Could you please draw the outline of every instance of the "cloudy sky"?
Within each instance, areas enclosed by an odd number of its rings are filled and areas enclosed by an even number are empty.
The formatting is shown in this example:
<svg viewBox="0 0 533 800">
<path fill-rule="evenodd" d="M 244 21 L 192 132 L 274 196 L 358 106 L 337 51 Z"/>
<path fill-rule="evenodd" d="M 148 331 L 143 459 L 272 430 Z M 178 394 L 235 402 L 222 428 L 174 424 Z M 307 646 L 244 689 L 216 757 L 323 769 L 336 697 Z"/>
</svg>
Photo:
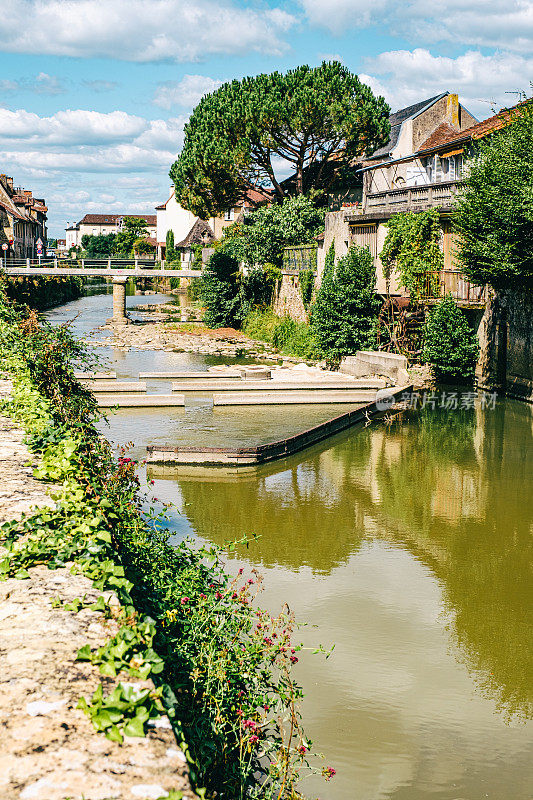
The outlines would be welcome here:
<svg viewBox="0 0 533 800">
<path fill-rule="evenodd" d="M 387 99 L 393 110 L 446 90 L 458 92 L 463 103 L 480 119 L 515 101 L 521 91 L 529 92 L 533 73 L 533 0 L 312 0 L 62 0 L 2 0 L 0 31 L 0 169 L 48 200 L 50 235 L 62 235 L 67 222 L 77 221 L 85 212 L 153 212 L 154 206 L 168 198 L 168 169 L 180 151 L 184 121 L 202 94 L 227 80 L 276 69 L 285 70 L 302 63 L 316 65 L 325 59 L 339 59 Z"/>
</svg>

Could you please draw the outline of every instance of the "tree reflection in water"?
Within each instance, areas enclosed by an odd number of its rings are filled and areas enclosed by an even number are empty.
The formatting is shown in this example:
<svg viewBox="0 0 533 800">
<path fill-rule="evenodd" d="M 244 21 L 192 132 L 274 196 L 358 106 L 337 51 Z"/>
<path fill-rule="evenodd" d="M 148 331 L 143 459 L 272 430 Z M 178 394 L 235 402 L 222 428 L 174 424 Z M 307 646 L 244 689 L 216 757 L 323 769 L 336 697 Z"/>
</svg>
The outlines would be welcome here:
<svg viewBox="0 0 533 800">
<path fill-rule="evenodd" d="M 246 557 L 267 567 L 282 566 L 294 572 L 305 565 L 318 575 L 327 575 L 354 555 L 368 538 L 384 538 L 402 546 L 431 569 L 442 588 L 444 609 L 449 615 L 451 639 L 457 651 L 454 655 L 467 665 L 480 690 L 494 698 L 505 715 L 529 716 L 532 708 L 531 621 L 531 521 L 533 517 L 533 491 L 532 408 L 514 401 L 499 402 L 495 410 L 427 411 L 405 414 L 389 427 L 375 424 L 366 429 L 355 429 L 296 457 L 238 476 L 215 470 L 204 473 L 175 471 L 191 526 L 202 537 L 220 543 L 251 533 L 262 536 Z M 168 469 L 152 468 L 153 477 L 171 477 Z"/>
</svg>

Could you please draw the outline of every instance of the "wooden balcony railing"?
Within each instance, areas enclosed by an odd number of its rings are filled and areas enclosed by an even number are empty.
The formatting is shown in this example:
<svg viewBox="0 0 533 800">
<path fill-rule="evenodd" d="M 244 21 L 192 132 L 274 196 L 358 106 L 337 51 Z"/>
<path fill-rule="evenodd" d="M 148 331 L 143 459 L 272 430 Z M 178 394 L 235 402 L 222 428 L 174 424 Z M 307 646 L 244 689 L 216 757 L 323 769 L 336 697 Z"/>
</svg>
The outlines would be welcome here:
<svg viewBox="0 0 533 800">
<path fill-rule="evenodd" d="M 455 180 L 441 183 L 424 186 L 415 186 L 406 188 L 374 193 L 366 195 L 363 213 L 384 212 L 390 213 L 426 209 L 435 207 L 452 208 L 459 183 Z"/>
<path fill-rule="evenodd" d="M 442 270 L 425 275 L 423 279 L 423 285 L 421 288 L 420 296 L 425 300 L 441 299 L 451 294 L 452 297 L 459 302 L 482 305 L 487 301 L 487 287 L 476 285 L 469 280 L 466 276 L 459 271 L 455 270 Z"/>
</svg>

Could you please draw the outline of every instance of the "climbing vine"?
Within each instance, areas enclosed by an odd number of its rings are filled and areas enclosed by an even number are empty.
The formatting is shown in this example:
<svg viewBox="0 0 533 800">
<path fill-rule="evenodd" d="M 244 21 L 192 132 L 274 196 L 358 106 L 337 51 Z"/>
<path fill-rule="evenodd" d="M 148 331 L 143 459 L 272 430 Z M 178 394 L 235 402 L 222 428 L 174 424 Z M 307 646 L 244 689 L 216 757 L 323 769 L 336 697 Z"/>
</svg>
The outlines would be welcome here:
<svg viewBox="0 0 533 800">
<path fill-rule="evenodd" d="M 395 214 L 388 222 L 386 239 L 380 256 L 388 286 L 393 269 L 398 273 L 400 284 L 410 292 L 412 299 L 417 300 L 437 295 L 438 275 L 444 265 L 441 243 L 442 232 L 439 216 L 439 209 L 435 208 L 427 211 Z"/>
</svg>

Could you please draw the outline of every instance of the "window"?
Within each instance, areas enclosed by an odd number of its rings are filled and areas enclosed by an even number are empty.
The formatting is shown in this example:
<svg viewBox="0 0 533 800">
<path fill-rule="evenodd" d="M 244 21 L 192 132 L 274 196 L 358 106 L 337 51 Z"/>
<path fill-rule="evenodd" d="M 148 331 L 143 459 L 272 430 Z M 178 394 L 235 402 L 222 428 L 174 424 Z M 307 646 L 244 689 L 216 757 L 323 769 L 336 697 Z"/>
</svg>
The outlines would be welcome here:
<svg viewBox="0 0 533 800">
<path fill-rule="evenodd" d="M 224 220 L 227 221 L 233 221 L 234 219 L 234 208 L 229 208 L 231 209 L 227 209 L 224 213 Z"/>
</svg>

